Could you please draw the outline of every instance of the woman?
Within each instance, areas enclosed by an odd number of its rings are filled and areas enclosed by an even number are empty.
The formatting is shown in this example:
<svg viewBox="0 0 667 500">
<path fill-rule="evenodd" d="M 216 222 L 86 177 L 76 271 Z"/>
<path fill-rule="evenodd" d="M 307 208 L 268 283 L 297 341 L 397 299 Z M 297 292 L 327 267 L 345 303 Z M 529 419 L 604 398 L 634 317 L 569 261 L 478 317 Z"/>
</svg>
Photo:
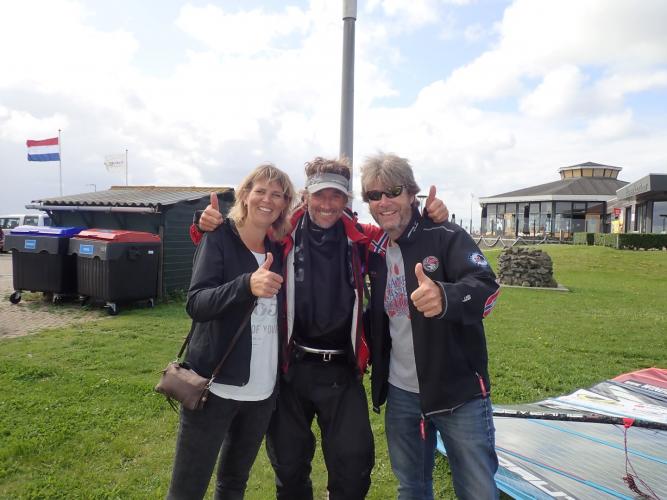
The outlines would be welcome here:
<svg viewBox="0 0 667 500">
<path fill-rule="evenodd" d="M 243 498 L 250 469 L 255 459 L 275 405 L 275 390 L 278 371 L 278 309 L 282 279 L 281 249 L 278 243 L 289 229 L 288 214 L 295 196 L 292 184 L 287 175 L 273 165 L 265 164 L 258 167 L 245 178 L 237 190 L 237 196 L 226 223 L 204 237 L 195 254 L 193 272 L 186 308 L 196 325 L 186 359 L 195 372 L 209 377 L 230 346 L 231 339 L 252 311 L 241 335 L 211 386 L 211 395 L 201 411 L 181 410 L 174 467 L 168 499 L 195 499 L 204 497 L 219 453 L 220 457 L 216 485 L 216 499 Z"/>
</svg>

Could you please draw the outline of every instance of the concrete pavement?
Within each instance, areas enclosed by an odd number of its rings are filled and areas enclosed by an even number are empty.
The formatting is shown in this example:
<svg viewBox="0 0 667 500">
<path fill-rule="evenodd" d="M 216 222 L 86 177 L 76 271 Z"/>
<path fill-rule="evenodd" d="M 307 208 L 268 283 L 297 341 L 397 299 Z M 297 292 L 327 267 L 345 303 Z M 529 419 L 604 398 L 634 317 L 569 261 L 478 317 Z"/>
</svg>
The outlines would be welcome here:
<svg viewBox="0 0 667 500">
<path fill-rule="evenodd" d="M 9 297 L 13 291 L 12 268 L 12 259 L 11 254 L 3 253 L 0 256 L 0 340 L 30 334 L 44 329 L 61 327 L 92 320 L 97 320 L 108 317 L 105 310 L 99 309 L 88 310 L 83 308 L 76 302 L 66 302 L 54 305 L 44 300 L 41 293 L 37 294 L 24 293 L 20 304 L 10 304 Z"/>
</svg>

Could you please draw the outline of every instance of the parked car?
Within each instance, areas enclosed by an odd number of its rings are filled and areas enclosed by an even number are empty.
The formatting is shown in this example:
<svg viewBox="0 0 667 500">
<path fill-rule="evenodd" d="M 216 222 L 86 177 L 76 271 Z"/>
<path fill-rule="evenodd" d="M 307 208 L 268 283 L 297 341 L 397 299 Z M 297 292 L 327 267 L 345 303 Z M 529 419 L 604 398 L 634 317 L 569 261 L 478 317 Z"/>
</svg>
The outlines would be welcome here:
<svg viewBox="0 0 667 500">
<path fill-rule="evenodd" d="M 0 235 L 0 251 L 4 251 L 4 235 L 9 233 L 13 228 L 22 225 L 45 226 L 51 226 L 52 224 L 51 218 L 46 213 L 32 213 L 28 214 L 20 214 L 0 215 L 0 228 L 2 231 L 2 235 Z"/>
</svg>

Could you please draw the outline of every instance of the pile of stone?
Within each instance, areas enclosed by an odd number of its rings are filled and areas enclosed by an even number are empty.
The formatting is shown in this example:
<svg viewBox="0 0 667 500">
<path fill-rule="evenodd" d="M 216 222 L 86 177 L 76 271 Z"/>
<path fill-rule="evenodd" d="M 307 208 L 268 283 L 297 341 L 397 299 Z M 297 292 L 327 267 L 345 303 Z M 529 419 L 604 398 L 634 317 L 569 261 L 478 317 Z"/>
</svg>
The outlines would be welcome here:
<svg viewBox="0 0 667 500">
<path fill-rule="evenodd" d="M 543 287 L 554 288 L 558 286 L 553 277 L 553 264 L 549 255 L 541 250 L 532 248 L 520 247 L 513 247 L 504 250 L 498 258 L 498 281 L 502 284 L 529 287 Z"/>
</svg>

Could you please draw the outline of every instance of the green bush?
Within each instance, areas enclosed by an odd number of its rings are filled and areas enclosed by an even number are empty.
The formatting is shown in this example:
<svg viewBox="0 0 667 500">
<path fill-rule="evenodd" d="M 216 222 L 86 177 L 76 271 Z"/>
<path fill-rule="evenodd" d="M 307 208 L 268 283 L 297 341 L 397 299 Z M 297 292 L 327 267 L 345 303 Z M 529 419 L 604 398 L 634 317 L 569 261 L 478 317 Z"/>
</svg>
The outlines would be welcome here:
<svg viewBox="0 0 667 500">
<path fill-rule="evenodd" d="M 574 233 L 573 240 L 574 245 L 594 245 L 595 241 L 595 233 L 589 233 L 580 232 Z"/>
<path fill-rule="evenodd" d="M 605 246 L 614 248 L 618 248 L 618 238 L 619 234 L 611 233 L 594 233 L 594 246 Z"/>
<path fill-rule="evenodd" d="M 667 234 L 661 234 L 618 233 L 614 234 L 604 233 L 575 233 L 575 244 L 592 244 L 583 242 L 583 235 L 589 235 L 593 236 L 593 244 L 596 246 L 605 246 L 620 249 L 661 249 L 667 247 Z"/>
<path fill-rule="evenodd" d="M 618 234 L 618 244 L 617 248 L 624 249 L 661 249 L 667 246 L 667 234 Z"/>
</svg>

